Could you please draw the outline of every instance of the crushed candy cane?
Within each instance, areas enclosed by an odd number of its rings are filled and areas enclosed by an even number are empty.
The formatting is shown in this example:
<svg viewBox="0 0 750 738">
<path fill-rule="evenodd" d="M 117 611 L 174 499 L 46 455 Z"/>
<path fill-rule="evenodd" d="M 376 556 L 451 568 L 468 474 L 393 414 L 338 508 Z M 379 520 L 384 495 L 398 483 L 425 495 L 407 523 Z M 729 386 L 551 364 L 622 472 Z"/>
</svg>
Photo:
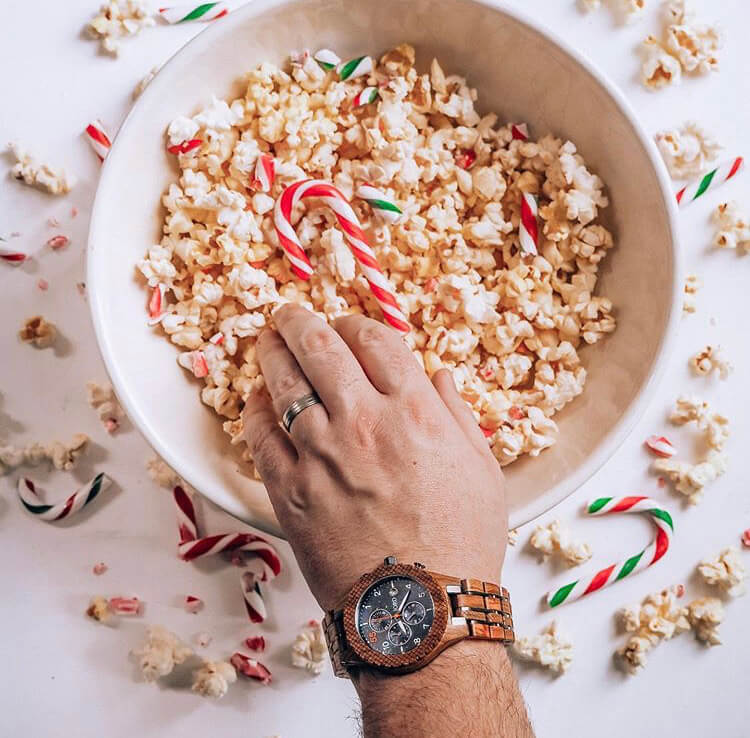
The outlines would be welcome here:
<svg viewBox="0 0 750 738">
<path fill-rule="evenodd" d="M 255 636 L 249 637 L 244 640 L 244 646 L 250 650 L 261 652 L 265 650 L 266 646 L 265 638 L 261 635 L 262 636 Z"/>
<path fill-rule="evenodd" d="M 99 562 L 94 565 L 92 570 L 94 575 L 98 576 L 104 574 L 108 570 L 108 566 L 103 562 Z"/>
<path fill-rule="evenodd" d="M 741 541 L 744 547 L 750 548 L 750 528 L 749 528 L 744 531 L 743 532 L 741 536 Z"/>
<path fill-rule="evenodd" d="M 185 598 L 184 605 L 185 609 L 188 613 L 195 614 L 199 612 L 204 608 L 204 604 L 203 600 L 195 596 L 191 595 L 187 595 Z"/>
<path fill-rule="evenodd" d="M 68 246 L 70 244 L 70 240 L 67 236 L 61 235 L 56 235 L 49 239 L 45 244 L 54 250 L 58 250 Z"/>
<path fill-rule="evenodd" d="M 109 607 L 111 612 L 116 615 L 135 616 L 139 616 L 143 614 L 144 607 L 144 603 L 136 597 L 127 597 L 117 596 L 109 599 Z"/>
<path fill-rule="evenodd" d="M 271 684 L 272 678 L 271 672 L 260 662 L 239 652 L 235 652 L 231 657 L 230 662 L 237 671 L 244 676 L 259 681 L 265 685 Z"/>
<path fill-rule="evenodd" d="M 653 453 L 662 458 L 668 458 L 673 456 L 676 454 L 676 450 L 672 443 L 664 436 L 654 436 L 647 437 L 645 444 Z"/>
<path fill-rule="evenodd" d="M 45 279 L 44 278 L 40 278 L 37 283 L 38 290 L 39 289 L 43 291 L 47 291 L 49 287 L 49 282 Z"/>
</svg>

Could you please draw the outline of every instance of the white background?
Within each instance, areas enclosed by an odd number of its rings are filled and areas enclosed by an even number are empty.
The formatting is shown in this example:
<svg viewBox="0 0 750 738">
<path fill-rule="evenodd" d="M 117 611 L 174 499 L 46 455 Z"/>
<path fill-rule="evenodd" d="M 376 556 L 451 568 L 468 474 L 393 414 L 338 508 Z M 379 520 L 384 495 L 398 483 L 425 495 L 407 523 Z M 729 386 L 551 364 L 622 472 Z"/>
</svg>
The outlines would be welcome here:
<svg viewBox="0 0 750 738">
<path fill-rule="evenodd" d="M 134 84 L 203 27 L 199 24 L 149 29 L 124 45 L 118 61 L 97 55 L 97 44 L 79 37 L 98 0 L 7 0 L 3 4 L 3 76 L 0 141 L 22 140 L 43 158 L 77 173 L 81 181 L 69 197 L 52 198 L 6 179 L 2 187 L 0 235 L 21 231 L 15 243 L 34 252 L 34 259 L 17 269 L 0 263 L 0 347 L 0 432 L 7 441 L 48 440 L 86 431 L 95 444 L 73 475 L 81 483 L 102 469 L 116 480 L 114 487 L 70 523 L 48 525 L 22 512 L 15 496 L 16 473 L 0 480 L 0 598 L 1 653 L 0 732 L 4 735 L 149 736 L 211 733 L 226 736 L 304 738 L 356 735 L 356 699 L 349 685 L 326 672 L 315 680 L 289 666 L 289 646 L 299 626 L 319 613 L 284 543 L 278 546 L 286 564 L 283 575 L 266 590 L 270 618 L 262 628 L 250 627 L 244 615 L 235 568 L 219 560 L 187 565 L 176 558 L 176 532 L 171 496 L 151 483 L 143 467 L 149 450 L 131 425 L 110 438 L 85 403 L 86 379 L 105 380 L 85 303 L 74 286 L 84 278 L 85 239 L 99 165 L 80 133 L 91 118 L 101 117 L 113 133 L 127 112 Z M 652 533 L 647 522 L 639 519 L 585 520 L 580 506 L 591 496 L 648 493 L 669 504 L 675 512 L 676 537 L 666 560 L 653 568 L 556 613 L 562 627 L 575 641 L 575 661 L 568 674 L 556 680 L 536 668 L 518 666 L 518 676 L 539 736 L 717 736 L 736 738 L 747 735 L 748 597 L 728 603 L 722 646 L 706 650 L 687 633 L 655 650 L 644 673 L 628 678 L 614 668 L 611 655 L 623 639 L 612 618 L 617 608 L 669 584 L 685 582 L 689 597 L 706 592 L 692 574 L 698 560 L 736 542 L 750 523 L 750 481 L 744 456 L 750 437 L 746 426 L 748 349 L 746 322 L 750 257 L 710 250 L 709 212 L 721 199 L 738 198 L 750 211 L 750 176 L 746 173 L 680 215 L 687 266 L 704 279 L 697 314 L 683 319 L 680 342 L 658 397 L 631 437 L 601 472 L 554 512 L 595 548 L 595 563 L 605 564 L 639 549 Z M 570 0 L 516 0 L 592 59 L 625 90 L 649 133 L 694 117 L 716 135 L 732 156 L 741 152 L 750 126 L 750 101 L 746 72 L 749 7 L 740 0 L 696 3 L 705 20 L 719 20 L 728 33 L 719 73 L 653 94 L 637 83 L 637 42 L 658 28 L 656 0 L 649 0 L 646 17 L 630 28 L 619 27 L 606 9 L 584 17 Z M 215 637 L 206 655 L 225 659 L 247 635 L 263 631 L 271 647 L 263 659 L 275 674 L 272 687 L 240 682 L 223 701 L 213 702 L 191 694 L 181 678 L 160 686 L 141 684 L 127 654 L 143 637 L 144 621 L 164 624 L 186 638 L 205 630 Z M 689 509 L 647 473 L 649 459 L 640 444 L 648 434 L 667 431 L 690 453 L 693 435 L 671 431 L 664 418 L 673 399 L 681 391 L 699 392 L 731 416 L 730 471 L 710 488 L 702 505 Z M 523 550 L 532 528 L 527 526 L 508 556 L 503 579 L 513 594 L 518 633 L 533 634 L 552 618 L 539 607 L 540 595 L 570 576 Z M 107 628 L 82 616 L 90 595 L 136 594 L 147 602 L 146 617 Z M 721 343 L 737 368 L 728 382 L 690 377 L 687 358 L 707 343 Z M 37 351 L 16 341 L 21 321 L 39 311 L 56 322 L 63 336 L 56 350 Z M 52 500 L 74 488 L 70 475 L 36 470 L 32 474 Z M 238 529 L 238 524 L 206 503 L 198 503 L 209 532 Z M 203 597 L 207 606 L 200 615 L 185 614 L 180 603 L 188 592 Z M 54 253 L 42 245 L 58 231 L 73 239 L 69 248 Z M 96 579 L 90 567 L 102 559 L 111 569 Z M 50 282 L 49 292 L 35 286 L 41 276 Z M 494 63 L 504 63 L 502 49 L 493 51 Z M 59 218 L 59 229 L 45 224 L 49 217 Z"/>
</svg>

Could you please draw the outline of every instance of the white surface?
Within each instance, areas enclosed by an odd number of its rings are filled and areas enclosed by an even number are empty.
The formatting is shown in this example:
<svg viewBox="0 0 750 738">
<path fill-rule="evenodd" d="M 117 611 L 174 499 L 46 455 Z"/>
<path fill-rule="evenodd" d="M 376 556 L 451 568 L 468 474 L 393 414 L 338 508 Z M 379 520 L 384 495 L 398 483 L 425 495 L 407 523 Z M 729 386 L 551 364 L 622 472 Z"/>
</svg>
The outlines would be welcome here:
<svg viewBox="0 0 750 738">
<path fill-rule="evenodd" d="M 601 220 L 617 234 L 618 244 L 602 269 L 597 289 L 619 307 L 619 330 L 593 347 L 584 347 L 581 358 L 588 373 L 587 392 L 555 417 L 560 429 L 560 441 L 538 459 L 526 458 L 507 468 L 509 525 L 525 524 L 562 500 L 586 481 L 617 449 L 650 402 L 669 355 L 681 317 L 683 287 L 671 187 L 654 144 L 633 120 L 634 112 L 585 65 L 525 22 L 478 3 L 454 4 L 454 0 L 412 0 L 407 16 L 397 16 L 402 1 L 358 4 L 356 13 L 341 14 L 346 0 L 307 0 L 269 10 L 270 3 L 248 5 L 214 26 L 177 54 L 156 78 L 122 126 L 101 175 L 91 221 L 87 272 L 94 325 L 109 374 L 132 421 L 158 451 L 185 479 L 223 509 L 277 536 L 280 531 L 264 488 L 228 458 L 227 440 L 217 416 L 196 400 L 196 386 L 174 362 L 178 350 L 143 320 L 144 285 L 133 277 L 134 265 L 161 231 L 163 215 L 156 206 L 176 175 L 172 156 L 164 153 L 163 132 L 177 111 L 190 112 L 237 85 L 237 70 L 260 61 L 285 62 L 289 47 L 302 48 L 319 43 L 349 59 L 357 54 L 365 38 L 372 49 L 390 49 L 408 38 L 414 44 L 423 70 L 436 55 L 446 69 L 459 69 L 481 89 L 480 105 L 516 120 L 525 120 L 535 132 L 554 130 L 557 135 L 572 137 L 589 165 L 606 182 L 612 205 Z M 476 28 L 474 43 L 483 48 L 504 48 L 515 64 L 486 67 L 461 40 L 467 33 L 445 38 L 444 26 Z M 143 364 L 143 356 L 150 356 L 157 371 Z M 540 106 L 536 90 L 544 90 L 544 104 Z M 365 34 L 351 29 L 372 28 Z"/>
<path fill-rule="evenodd" d="M 279 547 L 287 565 L 283 576 L 268 589 L 269 624 L 260 630 L 246 624 L 238 591 L 237 570 L 218 561 L 187 565 L 175 557 L 176 533 L 170 495 L 153 487 L 143 468 L 148 449 L 131 428 L 109 438 L 85 403 L 85 379 L 104 378 L 86 308 L 74 286 L 83 276 L 83 248 L 99 164 L 78 132 L 96 115 L 115 129 L 130 104 L 130 91 L 139 78 L 201 27 L 153 28 L 125 45 L 119 61 L 96 56 L 96 43 L 79 40 L 79 31 L 96 3 L 78 0 L 44 6 L 13 0 L 4 7 L 5 58 L 15 60 L 4 80 L 0 141 L 17 138 L 81 177 L 72 195 L 55 200 L 8 181 L 3 184 L 0 232 L 22 231 L 19 243 L 37 252 L 35 261 L 16 270 L 0 263 L 3 301 L 0 428 L 7 438 L 44 440 L 87 431 L 98 444 L 75 475 L 83 481 L 94 468 L 108 471 L 118 484 L 90 510 L 65 525 L 47 525 L 22 513 L 14 496 L 15 473 L 0 482 L 0 524 L 4 545 L 1 569 L 4 680 L 0 699 L 0 726 L 8 735 L 74 733 L 79 736 L 154 736 L 174 733 L 300 737 L 356 735 L 355 698 L 349 686 L 326 673 L 316 680 L 286 666 L 289 646 L 299 624 L 318 613 L 284 544 Z M 746 672 L 748 597 L 729 603 L 722 635 L 726 645 L 706 651 L 687 634 L 654 650 L 645 672 L 629 679 L 613 669 L 610 655 L 621 641 L 611 619 L 615 609 L 669 583 L 686 582 L 689 597 L 703 591 L 691 575 L 697 560 L 737 541 L 739 532 L 750 525 L 749 475 L 742 455 L 750 437 L 743 412 L 750 404 L 750 389 L 744 379 L 750 359 L 746 336 L 748 258 L 710 250 L 709 210 L 722 199 L 737 198 L 750 208 L 750 176 L 747 172 L 718 192 L 704 198 L 681 216 L 686 263 L 704 279 L 697 315 L 686 318 L 662 391 L 632 436 L 603 470 L 554 512 L 594 546 L 596 564 L 637 549 L 652 534 L 647 522 L 635 519 L 585 520 L 577 513 L 585 500 L 599 494 L 648 493 L 671 504 L 677 523 L 673 549 L 660 565 L 582 601 L 560 609 L 557 617 L 576 642 L 576 658 L 570 673 L 556 681 L 533 669 L 519 668 L 520 681 L 539 736 L 717 735 L 738 738 L 747 734 Z M 654 1 L 645 20 L 625 30 L 614 26 L 607 11 L 581 17 L 567 0 L 523 2 L 594 60 L 622 87 L 651 131 L 694 117 L 716 134 L 731 155 L 741 152 L 750 121 L 744 32 L 750 13 L 738 0 L 696 3 L 707 20 L 721 19 L 728 36 L 720 73 L 704 79 L 685 79 L 680 87 L 650 95 L 636 84 L 636 42 L 656 28 Z M 245 635 L 262 630 L 271 644 L 267 661 L 277 681 L 269 689 L 240 683 L 223 702 L 211 703 L 179 689 L 138 684 L 126 654 L 141 638 L 142 622 L 131 620 L 112 630 L 87 621 L 82 615 L 90 594 L 137 594 L 148 602 L 145 622 L 161 622 L 186 637 L 205 629 L 216 636 L 208 655 L 227 656 Z M 679 391 L 701 392 L 733 420 L 729 472 L 709 489 L 702 505 L 688 509 L 647 474 L 648 458 L 639 445 L 646 435 L 663 430 L 689 450 L 691 433 L 675 433 L 664 423 L 665 412 Z M 551 617 L 539 610 L 539 596 L 568 577 L 521 550 L 531 530 L 524 530 L 506 562 L 505 582 L 512 591 L 519 633 L 537 632 Z M 67 340 L 56 354 L 19 345 L 14 336 L 23 319 L 39 311 L 56 321 Z M 707 343 L 721 343 L 738 368 L 727 383 L 690 377 L 687 357 Z M 51 497 L 60 497 L 73 487 L 69 475 L 33 473 Z M 178 603 L 185 593 L 199 594 L 208 602 L 203 614 L 185 615 Z M 74 239 L 67 251 L 51 252 L 41 245 L 58 230 Z M 204 504 L 211 532 L 236 525 Z M 105 560 L 111 569 L 98 579 L 89 570 L 96 561 Z M 51 282 L 46 294 L 35 287 L 40 276 Z M 45 225 L 51 215 L 62 221 L 59 230 Z M 68 216 L 73 203 L 82 211 L 76 220 Z"/>
</svg>

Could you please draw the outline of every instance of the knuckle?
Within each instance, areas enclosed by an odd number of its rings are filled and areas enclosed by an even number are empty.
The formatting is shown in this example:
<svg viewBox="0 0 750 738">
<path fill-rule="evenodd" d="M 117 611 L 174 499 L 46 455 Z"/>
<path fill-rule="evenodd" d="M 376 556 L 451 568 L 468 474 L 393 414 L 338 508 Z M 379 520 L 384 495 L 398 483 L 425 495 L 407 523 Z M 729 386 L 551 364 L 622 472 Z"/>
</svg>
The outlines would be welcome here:
<svg viewBox="0 0 750 738">
<path fill-rule="evenodd" d="M 275 388 L 278 394 L 285 395 L 289 394 L 299 386 L 302 380 L 298 372 L 290 369 L 284 369 L 286 370 L 281 370 L 276 373 L 273 380 Z"/>
<path fill-rule="evenodd" d="M 418 429 L 432 439 L 439 438 L 443 436 L 443 425 L 439 417 L 434 411 L 433 404 L 429 402 L 428 398 L 419 394 L 410 394 L 405 397 L 403 401 L 403 408 L 405 415 L 406 422 L 408 427 Z"/>
<path fill-rule="evenodd" d="M 376 445 L 380 436 L 383 423 L 381 413 L 374 409 L 365 405 L 361 405 L 353 409 L 348 431 L 353 442 L 359 449 L 371 449 Z"/>
<path fill-rule="evenodd" d="M 385 343 L 388 336 L 386 328 L 377 322 L 368 320 L 363 322 L 356 334 L 356 340 L 358 344 L 364 347 L 380 346 Z"/>
<path fill-rule="evenodd" d="M 304 329 L 300 336 L 300 347 L 307 353 L 312 354 L 323 353 L 328 351 L 333 348 L 335 340 L 335 335 L 330 329 L 325 326 L 317 326 Z"/>
</svg>

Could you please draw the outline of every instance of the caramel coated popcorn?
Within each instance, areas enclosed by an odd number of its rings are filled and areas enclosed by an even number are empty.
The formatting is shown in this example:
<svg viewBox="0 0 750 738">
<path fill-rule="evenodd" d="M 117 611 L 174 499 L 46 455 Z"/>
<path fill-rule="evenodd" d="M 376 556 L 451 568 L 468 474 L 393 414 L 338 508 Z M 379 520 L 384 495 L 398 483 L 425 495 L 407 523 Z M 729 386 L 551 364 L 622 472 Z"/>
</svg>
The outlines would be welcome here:
<svg viewBox="0 0 750 738">
<path fill-rule="evenodd" d="M 145 1 L 141 0 L 110 0 L 101 6 L 98 13 L 86 26 L 86 31 L 90 37 L 99 40 L 101 49 L 112 56 L 118 56 L 120 49 L 120 40 L 128 36 L 136 35 L 145 27 L 155 25 L 155 20 Z"/>
<path fill-rule="evenodd" d="M 162 198 L 167 212 L 162 241 L 150 248 L 138 267 L 150 288 L 165 284 L 168 304 L 160 328 L 186 355 L 178 363 L 203 381 L 201 400 L 226 419 L 224 429 L 239 442 L 241 434 L 240 412 L 246 398 L 264 385 L 254 345 L 276 306 L 293 300 L 328 320 L 355 312 L 380 318 L 379 308 L 344 242 L 331 210 L 312 199 L 297 206 L 291 219 L 315 271 L 309 281 L 296 280 L 278 243 L 273 223 L 273 204 L 286 186 L 305 178 L 331 181 L 349 199 L 363 181 L 383 190 L 404 213 L 396 224 L 384 224 L 361 199 L 351 202 L 412 329 L 405 339 L 429 375 L 448 367 L 502 465 L 526 454 L 535 456 L 554 443 L 558 432 L 553 416 L 583 391 L 586 374 L 578 351 L 615 330 L 612 302 L 596 293 L 599 265 L 614 244 L 611 234 L 598 222 L 599 210 L 608 204 L 602 181 L 588 169 L 574 144 L 548 135 L 536 141 L 513 140 L 510 125 L 498 125 L 497 114 L 479 115 L 475 109 L 477 94 L 461 76 L 445 74 L 435 59 L 428 75 L 416 73 L 413 48 L 403 45 L 387 53 L 368 76 L 344 82 L 319 67 L 309 54 L 296 55 L 284 70 L 265 62 L 248 73 L 245 95 L 232 101 L 215 100 L 197 115 L 173 119 L 166 133 L 170 147 L 198 139 L 202 145 L 177 157 L 181 173 Z M 519 241 L 521 192 L 539 195 L 540 240 L 538 256 L 521 256 Z M 253 190 L 254 168 L 262 152 L 275 157 L 275 181 L 269 193 Z M 365 84 L 379 88 L 379 101 L 356 107 L 351 102 Z M 201 352 L 197 376 L 194 352 Z"/>
<path fill-rule="evenodd" d="M 35 316 L 26 320 L 18 335 L 21 341 L 25 343 L 29 343 L 37 348 L 43 349 L 53 345 L 57 336 L 57 330 L 55 324 L 45 319 L 41 316 Z"/>
<path fill-rule="evenodd" d="M 46 445 L 36 442 L 20 447 L 0 444 L 0 474 L 5 474 L 13 468 L 23 465 L 30 465 L 35 466 L 48 460 L 54 468 L 63 471 L 68 471 L 74 468 L 79 458 L 85 451 L 90 439 L 87 435 L 79 433 L 74 435 L 69 442 L 54 441 Z"/>
<path fill-rule="evenodd" d="M 733 366 L 724 356 L 720 347 L 708 345 L 703 349 L 691 357 L 689 362 L 692 369 L 699 375 L 706 376 L 716 371 L 721 379 L 726 380 L 733 370 Z"/>
<path fill-rule="evenodd" d="M 306 670 L 316 676 L 320 674 L 328 660 L 328 653 L 327 646 L 321 626 L 316 623 L 305 628 L 297 635 L 291 649 L 291 657 L 292 665 L 298 668 Z"/>
<path fill-rule="evenodd" d="M 684 179 L 698 177 L 704 172 L 710 162 L 715 160 L 722 148 L 710 135 L 695 122 L 690 121 L 678 128 L 667 129 L 656 134 L 655 141 L 672 177 L 676 179 Z"/>
<path fill-rule="evenodd" d="M 592 555 L 590 546 L 584 542 L 574 541 L 570 532 L 559 520 L 554 520 L 545 526 L 537 526 L 530 539 L 530 546 L 541 554 L 545 559 L 552 555 L 556 555 L 562 558 L 568 566 L 576 566 L 590 559 Z"/>
<path fill-rule="evenodd" d="M 54 195 L 60 195 L 67 194 L 76 183 L 75 177 L 66 174 L 64 170 L 54 168 L 48 164 L 37 162 L 30 153 L 15 143 L 10 143 L 8 149 L 16 160 L 10 172 L 12 177 L 28 185 L 45 191 Z"/>
<path fill-rule="evenodd" d="M 559 675 L 565 672 L 572 663 L 573 655 L 573 643 L 564 635 L 559 632 L 556 620 L 552 622 L 538 636 L 520 638 L 516 641 L 513 647 L 514 652 L 522 659 L 536 663 Z"/>
<path fill-rule="evenodd" d="M 748 576 L 738 547 L 731 546 L 720 553 L 716 558 L 704 560 L 698 565 L 697 570 L 706 583 L 718 587 L 731 596 L 738 596 L 745 593 L 744 579 Z"/>
<path fill-rule="evenodd" d="M 713 240 L 713 245 L 719 248 L 736 250 L 743 249 L 747 255 L 750 251 L 750 222 L 746 216 L 740 209 L 736 202 L 728 202 L 719 205 L 713 215 L 713 220 L 718 228 Z"/>
</svg>

